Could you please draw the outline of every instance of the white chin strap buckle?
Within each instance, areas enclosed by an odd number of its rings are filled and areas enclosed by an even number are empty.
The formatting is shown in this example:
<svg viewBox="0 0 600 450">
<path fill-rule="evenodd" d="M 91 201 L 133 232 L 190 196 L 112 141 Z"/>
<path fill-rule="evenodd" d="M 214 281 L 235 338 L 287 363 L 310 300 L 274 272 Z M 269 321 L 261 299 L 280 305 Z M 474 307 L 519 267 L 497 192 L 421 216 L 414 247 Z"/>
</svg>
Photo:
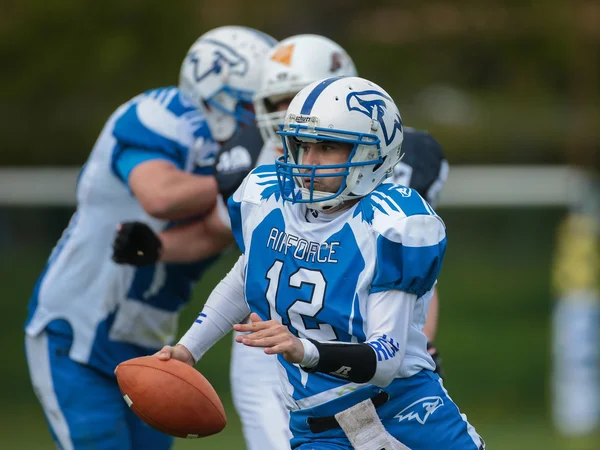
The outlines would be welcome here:
<svg viewBox="0 0 600 450">
<path fill-rule="evenodd" d="M 377 413 L 374 405 L 370 398 L 364 401 L 335 415 L 335 418 L 346 435 L 355 450 L 410 450 L 409 448 L 397 440 L 386 431 Z"/>
</svg>

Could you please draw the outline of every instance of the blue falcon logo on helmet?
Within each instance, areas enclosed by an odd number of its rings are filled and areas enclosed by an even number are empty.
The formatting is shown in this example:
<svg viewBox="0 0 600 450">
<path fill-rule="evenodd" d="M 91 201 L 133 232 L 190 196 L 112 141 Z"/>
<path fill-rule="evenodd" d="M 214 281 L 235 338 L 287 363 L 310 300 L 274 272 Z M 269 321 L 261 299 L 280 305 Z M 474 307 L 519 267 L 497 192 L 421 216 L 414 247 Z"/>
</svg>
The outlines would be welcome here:
<svg viewBox="0 0 600 450">
<path fill-rule="evenodd" d="M 353 92 L 348 95 L 346 100 L 347 106 L 350 111 L 357 111 L 366 115 L 370 118 L 376 118 L 381 127 L 386 145 L 388 145 L 394 140 L 397 131 L 402 131 L 402 122 L 399 114 L 393 116 L 387 112 L 387 107 L 386 100 L 392 103 L 392 99 L 386 96 L 380 92 L 375 90 L 368 90 L 360 92 Z M 376 116 L 373 115 L 374 108 L 376 111 Z"/>
<path fill-rule="evenodd" d="M 212 65 L 203 73 L 199 73 L 200 59 L 194 52 L 189 54 L 190 61 L 194 64 L 194 78 L 196 82 L 199 82 L 208 76 L 213 73 L 219 74 L 225 65 L 230 66 L 230 73 L 238 75 L 244 75 L 248 70 L 248 60 L 242 56 L 229 46 L 221 42 L 210 39 L 204 39 L 203 42 L 213 44 L 219 48 L 213 52 L 214 60 Z"/>
</svg>

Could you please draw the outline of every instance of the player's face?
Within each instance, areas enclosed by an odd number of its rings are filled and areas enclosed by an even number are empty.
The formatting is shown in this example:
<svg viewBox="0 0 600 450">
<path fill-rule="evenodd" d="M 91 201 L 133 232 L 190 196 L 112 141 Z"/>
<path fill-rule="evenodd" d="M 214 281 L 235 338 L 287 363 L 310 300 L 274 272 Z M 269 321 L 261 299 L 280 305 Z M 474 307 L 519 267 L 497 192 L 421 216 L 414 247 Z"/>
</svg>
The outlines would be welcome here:
<svg viewBox="0 0 600 450">
<path fill-rule="evenodd" d="M 347 162 L 353 146 L 347 143 L 330 141 L 323 141 L 316 143 L 301 143 L 299 150 L 299 163 L 309 165 L 317 165 L 315 166 L 342 164 Z M 314 183 L 314 189 L 321 191 L 334 193 L 338 191 L 343 180 L 342 176 L 338 177 L 325 177 L 315 178 Z M 342 172 L 348 169 L 341 168 L 336 169 L 321 169 L 316 171 L 316 174 Z M 311 180 L 308 177 L 303 180 L 305 188 L 309 188 Z M 307 168 L 304 172 L 311 172 Z"/>
</svg>

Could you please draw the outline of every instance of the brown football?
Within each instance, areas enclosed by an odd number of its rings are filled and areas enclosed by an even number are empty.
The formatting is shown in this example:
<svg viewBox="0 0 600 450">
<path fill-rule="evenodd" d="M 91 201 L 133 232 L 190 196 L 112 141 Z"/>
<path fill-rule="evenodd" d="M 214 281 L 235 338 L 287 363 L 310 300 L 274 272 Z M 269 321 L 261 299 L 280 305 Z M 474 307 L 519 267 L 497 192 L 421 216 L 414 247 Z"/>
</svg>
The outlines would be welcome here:
<svg viewBox="0 0 600 450">
<path fill-rule="evenodd" d="M 177 360 L 160 361 L 156 356 L 146 356 L 128 360 L 118 365 L 115 371 L 120 389 L 125 400 L 138 417 L 151 426 L 169 435 L 186 438 L 203 437 L 218 433 L 226 426 L 226 415 L 221 401 L 213 387 L 203 375 L 191 366 Z"/>
</svg>

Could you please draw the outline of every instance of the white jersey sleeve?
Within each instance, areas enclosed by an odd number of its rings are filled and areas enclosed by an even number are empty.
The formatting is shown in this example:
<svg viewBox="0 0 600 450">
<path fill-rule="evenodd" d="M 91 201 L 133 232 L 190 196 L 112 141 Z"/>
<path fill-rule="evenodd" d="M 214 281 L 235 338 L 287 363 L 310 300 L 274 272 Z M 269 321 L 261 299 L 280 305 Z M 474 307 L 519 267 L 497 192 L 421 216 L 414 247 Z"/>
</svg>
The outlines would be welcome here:
<svg viewBox="0 0 600 450">
<path fill-rule="evenodd" d="M 375 271 L 371 286 L 371 293 L 393 290 L 403 291 L 420 297 L 432 289 L 436 281 L 442 265 L 446 247 L 446 236 L 445 227 L 442 221 L 431 209 L 427 214 L 400 215 L 396 214 L 392 216 L 376 217 L 373 223 L 373 228 L 378 234 L 376 241 L 376 264 Z M 414 193 L 415 201 L 424 203 L 421 197 Z M 423 204 L 426 209 L 429 205 Z"/>
<path fill-rule="evenodd" d="M 250 310 L 245 300 L 244 293 L 244 269 L 245 265 L 244 256 L 242 254 L 232 269 L 211 293 L 201 313 L 179 342 L 190 351 L 196 362 L 220 339 L 232 330 L 234 324 L 239 323 L 250 314 Z"/>
<path fill-rule="evenodd" d="M 367 344 L 374 349 L 377 359 L 377 366 L 375 374 L 370 383 L 383 387 L 388 385 L 398 374 L 406 352 L 409 331 L 413 321 L 413 317 L 417 296 L 406 292 L 390 290 L 371 294 L 368 299 L 367 306 Z"/>
</svg>

